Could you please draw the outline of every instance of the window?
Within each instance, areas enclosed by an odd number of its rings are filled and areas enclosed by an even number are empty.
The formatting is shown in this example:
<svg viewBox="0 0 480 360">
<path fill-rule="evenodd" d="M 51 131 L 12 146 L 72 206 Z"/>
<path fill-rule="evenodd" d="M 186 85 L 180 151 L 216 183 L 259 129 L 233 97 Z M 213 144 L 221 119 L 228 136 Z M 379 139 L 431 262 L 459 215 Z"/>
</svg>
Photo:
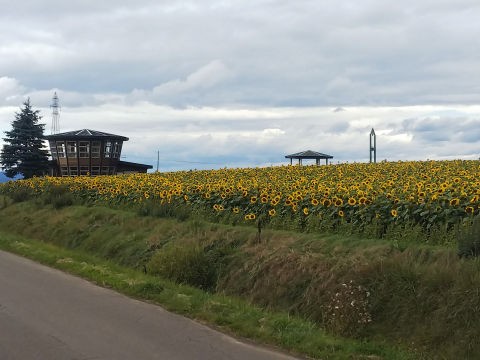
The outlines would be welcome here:
<svg viewBox="0 0 480 360">
<path fill-rule="evenodd" d="M 89 167 L 87 166 L 81 166 L 80 169 L 80 175 L 83 176 L 88 176 L 89 174 Z"/>
<path fill-rule="evenodd" d="M 66 167 L 61 167 L 61 176 L 68 176 L 68 168 Z"/>
<path fill-rule="evenodd" d="M 113 152 L 112 157 L 114 158 L 118 158 L 120 157 L 122 142 L 116 141 L 115 141 L 113 145 Z"/>
<path fill-rule="evenodd" d="M 94 176 L 100 175 L 100 167 L 98 166 L 92 166 L 91 175 Z"/>
<path fill-rule="evenodd" d="M 89 151 L 90 145 L 88 141 L 80 141 L 79 144 L 79 157 L 82 158 L 88 158 L 89 156 Z"/>
<path fill-rule="evenodd" d="M 56 142 L 57 153 L 59 158 L 65 158 L 65 152 L 66 154 L 65 147 L 65 143 L 63 142 Z"/>
<path fill-rule="evenodd" d="M 69 168 L 70 176 L 77 176 L 78 174 L 78 168 L 76 167 L 71 167 Z"/>
<path fill-rule="evenodd" d="M 100 158 L 100 151 L 101 143 L 98 141 L 93 141 L 91 144 L 91 157 L 94 158 Z"/>
<path fill-rule="evenodd" d="M 56 144 L 54 141 L 49 141 L 50 150 L 51 150 L 52 159 L 57 159 Z"/>
<path fill-rule="evenodd" d="M 69 141 L 68 143 L 67 141 L 67 157 L 72 158 L 72 157 L 76 157 L 77 153 L 77 146 L 76 142 Z"/>
<path fill-rule="evenodd" d="M 108 175 L 109 173 L 109 168 L 108 166 L 104 166 L 103 168 L 102 166 L 102 170 L 101 175 Z"/>
<path fill-rule="evenodd" d="M 105 142 L 104 157 L 107 158 L 111 157 L 112 144 L 111 141 L 107 141 Z"/>
</svg>

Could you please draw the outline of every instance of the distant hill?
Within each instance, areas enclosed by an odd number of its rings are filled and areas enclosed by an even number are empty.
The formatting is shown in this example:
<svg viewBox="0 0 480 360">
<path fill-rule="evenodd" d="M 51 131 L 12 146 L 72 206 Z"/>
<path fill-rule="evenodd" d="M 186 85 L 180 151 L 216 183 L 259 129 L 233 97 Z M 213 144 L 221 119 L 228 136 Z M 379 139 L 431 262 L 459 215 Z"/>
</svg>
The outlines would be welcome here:
<svg viewBox="0 0 480 360">
<path fill-rule="evenodd" d="M 2 183 L 12 180 L 16 180 L 20 178 L 22 177 L 17 175 L 13 179 L 8 177 L 2 172 L 0 172 L 0 183 Z"/>
<path fill-rule="evenodd" d="M 0 172 L 0 183 L 6 182 L 7 181 L 12 179 L 10 178 L 9 178 L 2 172 Z"/>
</svg>

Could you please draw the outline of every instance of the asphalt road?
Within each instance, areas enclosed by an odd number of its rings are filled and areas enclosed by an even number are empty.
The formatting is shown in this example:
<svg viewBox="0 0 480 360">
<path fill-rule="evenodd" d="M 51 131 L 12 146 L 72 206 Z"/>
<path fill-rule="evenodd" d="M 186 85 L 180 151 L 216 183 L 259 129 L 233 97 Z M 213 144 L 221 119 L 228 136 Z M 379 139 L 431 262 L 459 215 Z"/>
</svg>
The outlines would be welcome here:
<svg viewBox="0 0 480 360">
<path fill-rule="evenodd" d="M 186 360 L 214 360 L 219 359 L 258 360 L 284 360 L 293 358 L 264 348 L 246 344 L 181 316 L 170 313 L 158 306 L 134 300 L 104 288 L 98 287 L 84 280 L 38 264 L 26 259 L 0 251 L 0 360 L 62 360 L 66 359 L 91 360 L 141 360 L 145 359 Z"/>
</svg>

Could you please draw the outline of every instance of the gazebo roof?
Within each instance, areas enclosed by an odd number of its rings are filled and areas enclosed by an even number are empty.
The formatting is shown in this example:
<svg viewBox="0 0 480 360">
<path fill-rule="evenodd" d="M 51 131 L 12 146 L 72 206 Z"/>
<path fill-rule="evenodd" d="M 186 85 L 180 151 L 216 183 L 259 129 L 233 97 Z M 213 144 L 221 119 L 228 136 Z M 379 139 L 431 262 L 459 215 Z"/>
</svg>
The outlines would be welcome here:
<svg viewBox="0 0 480 360">
<path fill-rule="evenodd" d="M 79 130 L 61 133 L 49 135 L 45 136 L 46 139 L 53 139 L 51 140 L 60 139 L 79 139 L 77 138 L 102 139 L 107 138 L 121 140 L 126 141 L 130 140 L 127 137 L 98 131 L 89 129 L 83 129 Z"/>
<path fill-rule="evenodd" d="M 317 152 L 310 150 L 309 150 L 297 153 L 284 156 L 286 157 L 284 158 L 297 159 L 331 159 L 334 157 L 333 156 L 326 154 Z"/>
<path fill-rule="evenodd" d="M 131 162 L 123 161 L 119 161 L 117 166 L 123 168 L 138 168 L 147 169 L 151 169 L 154 167 L 151 165 L 143 164 Z"/>
</svg>

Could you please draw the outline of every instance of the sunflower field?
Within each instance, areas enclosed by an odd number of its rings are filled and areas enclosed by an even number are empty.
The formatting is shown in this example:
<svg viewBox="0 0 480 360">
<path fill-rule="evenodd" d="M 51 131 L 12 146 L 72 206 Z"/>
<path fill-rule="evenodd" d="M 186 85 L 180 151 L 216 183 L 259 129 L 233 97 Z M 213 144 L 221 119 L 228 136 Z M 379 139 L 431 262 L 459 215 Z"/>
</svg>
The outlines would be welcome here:
<svg viewBox="0 0 480 360">
<path fill-rule="evenodd" d="M 367 226 L 374 224 L 384 227 L 401 225 L 417 226 L 427 231 L 433 226 L 452 226 L 472 219 L 480 210 L 480 162 L 469 160 L 446 161 L 384 162 L 376 164 L 357 163 L 319 166 L 294 166 L 184 171 L 161 173 L 90 177 L 45 177 L 9 182 L 0 185 L 0 192 L 6 194 L 23 189 L 39 195 L 59 186 L 65 187 L 76 198 L 97 203 L 116 205 L 138 205 L 152 203 L 162 206 L 182 206 L 236 223 L 243 222 L 281 227 L 286 224 L 296 223 L 300 229 L 333 229 L 346 225 L 355 228 L 360 232 Z"/>
</svg>

